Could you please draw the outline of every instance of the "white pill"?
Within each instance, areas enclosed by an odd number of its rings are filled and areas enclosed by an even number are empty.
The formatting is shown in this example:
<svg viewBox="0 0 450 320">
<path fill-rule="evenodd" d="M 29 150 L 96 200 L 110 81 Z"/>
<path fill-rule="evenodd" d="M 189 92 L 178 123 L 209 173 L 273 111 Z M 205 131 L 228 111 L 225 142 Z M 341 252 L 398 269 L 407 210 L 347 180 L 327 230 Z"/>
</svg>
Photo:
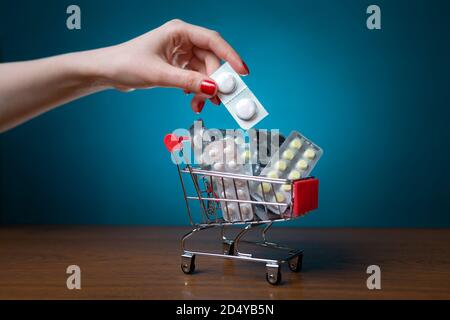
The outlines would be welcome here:
<svg viewBox="0 0 450 320">
<path fill-rule="evenodd" d="M 240 215 L 241 213 L 242 215 L 242 219 L 245 220 L 250 220 L 251 210 L 250 206 L 249 206 L 245 204 L 241 204 L 240 207 L 240 214 L 239 213 L 239 207 L 237 214 L 239 215 L 239 219 L 240 219 Z"/>
<path fill-rule="evenodd" d="M 225 192 L 221 192 L 221 195 L 222 199 L 227 199 L 234 198 L 233 194 L 230 192 L 228 190 L 225 194 Z"/>
<path fill-rule="evenodd" d="M 228 221 L 236 221 L 236 219 L 234 216 L 234 212 L 236 212 L 237 206 L 236 204 L 228 202 L 223 202 L 222 206 L 222 210 L 225 212 L 224 219 Z"/>
<path fill-rule="evenodd" d="M 225 145 L 234 144 L 234 139 L 232 137 L 228 136 L 227 136 L 223 138 L 223 141 Z"/>
<path fill-rule="evenodd" d="M 233 155 L 234 153 L 234 145 L 227 145 L 224 149 L 224 153 L 227 155 Z"/>
<path fill-rule="evenodd" d="M 233 92 L 235 90 L 236 86 L 236 80 L 234 76 L 230 73 L 226 72 L 219 75 L 216 82 L 217 82 L 219 91 L 224 94 L 229 94 Z"/>
<path fill-rule="evenodd" d="M 291 185 L 289 184 L 284 184 L 283 186 L 282 184 L 282 189 L 287 192 L 289 192 L 291 189 Z"/>
<path fill-rule="evenodd" d="M 229 168 L 233 169 L 233 170 L 237 169 L 237 165 L 235 161 L 234 160 L 230 160 L 228 163 Z"/>
<path fill-rule="evenodd" d="M 213 168 L 216 171 L 222 171 L 224 168 L 224 164 L 222 163 L 214 163 Z"/>
<path fill-rule="evenodd" d="M 244 199 L 244 198 L 246 195 L 245 191 L 241 189 L 239 189 L 238 191 L 237 189 L 237 194 L 239 199 Z"/>
<path fill-rule="evenodd" d="M 238 180 L 235 180 L 236 187 L 238 188 L 242 188 L 246 187 L 247 182 L 245 181 L 247 180 L 236 179 Z"/>
<path fill-rule="evenodd" d="M 208 153 L 208 154 L 210 158 L 214 158 L 218 155 L 218 151 L 217 148 L 211 148 Z"/>
<path fill-rule="evenodd" d="M 307 149 L 304 153 L 304 156 L 309 159 L 314 159 L 315 157 L 315 151 L 312 149 L 311 148 Z"/>
<path fill-rule="evenodd" d="M 250 120 L 256 113 L 256 105 L 254 101 L 250 99 L 246 98 L 241 100 L 236 104 L 235 110 L 236 114 L 240 119 L 245 120 Z"/>
</svg>

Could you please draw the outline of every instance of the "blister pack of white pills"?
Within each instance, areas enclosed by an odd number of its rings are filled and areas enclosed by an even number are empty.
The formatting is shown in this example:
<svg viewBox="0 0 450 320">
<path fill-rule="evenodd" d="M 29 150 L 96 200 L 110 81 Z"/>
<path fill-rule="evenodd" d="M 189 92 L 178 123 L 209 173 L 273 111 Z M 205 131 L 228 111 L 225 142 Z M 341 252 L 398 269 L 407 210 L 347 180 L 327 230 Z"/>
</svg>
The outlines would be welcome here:
<svg viewBox="0 0 450 320">
<path fill-rule="evenodd" d="M 206 129 L 202 123 L 201 128 L 195 132 L 192 138 L 193 147 L 197 152 L 201 149 L 201 153 L 195 156 L 195 160 L 202 169 L 238 174 L 251 175 L 252 171 L 250 163 L 245 163 L 245 146 L 241 137 L 232 135 L 226 135 L 224 130 L 216 129 Z M 214 189 L 217 197 L 232 200 L 251 200 L 250 194 L 249 185 L 245 180 L 235 179 L 224 177 L 212 177 Z M 249 203 L 244 203 L 233 201 L 220 201 L 223 219 L 228 222 L 249 221 L 254 219 L 253 206 Z M 207 135 L 206 139 L 202 136 Z M 193 132 L 191 127 L 191 133 Z"/>
<path fill-rule="evenodd" d="M 292 131 L 280 147 L 279 152 L 272 157 L 269 163 L 261 172 L 260 176 L 283 179 L 296 180 L 301 178 L 308 177 L 323 153 L 322 149 L 297 131 Z M 291 184 L 278 185 L 280 184 L 261 183 L 263 184 L 252 184 L 251 189 L 252 194 L 255 198 L 271 202 L 284 203 L 288 204 L 291 200 Z M 282 213 L 287 209 L 287 206 L 275 206 L 269 206 L 270 210 L 277 214 Z"/>
<path fill-rule="evenodd" d="M 220 198 L 245 200 L 250 200 L 250 194 L 248 186 L 244 180 L 233 180 L 228 178 L 214 177 L 213 180 L 215 184 L 215 188 L 220 196 Z M 224 201 L 220 201 L 222 215 L 225 221 L 229 222 L 250 221 L 254 220 L 254 211 L 251 203 Z"/>
<path fill-rule="evenodd" d="M 235 143 L 239 140 L 232 136 L 226 136 L 225 139 L 212 142 L 207 145 L 203 153 L 203 162 L 211 164 L 211 170 L 223 172 L 247 175 L 251 172 L 251 167 L 249 163 L 244 163 L 243 159 L 240 159 L 245 153 L 243 144 Z M 220 198 L 236 200 L 251 200 L 250 194 L 249 184 L 244 180 L 222 177 L 213 177 L 214 188 L 218 193 Z M 222 201 L 220 202 L 224 220 L 229 222 L 246 221 L 253 220 L 254 216 L 252 205 L 248 203 Z"/>
<path fill-rule="evenodd" d="M 214 130 L 207 129 L 204 124 L 203 120 L 199 120 L 195 121 L 193 125 L 189 129 L 191 137 L 191 143 L 193 155 L 193 163 L 198 166 L 202 169 L 211 170 L 211 164 L 203 160 L 203 152 L 205 147 L 210 143 L 215 140 L 215 134 Z M 221 140 L 222 135 L 219 131 L 216 135 L 219 138 L 216 140 Z"/>
<path fill-rule="evenodd" d="M 235 172 L 235 164 L 243 164 L 245 160 L 238 161 L 238 157 L 245 157 L 246 155 L 243 149 L 245 147 L 244 142 L 243 133 L 224 130 L 226 129 L 207 129 L 204 124 L 203 120 L 199 119 L 193 123 L 189 130 L 191 137 L 192 145 L 194 153 L 194 164 L 198 165 L 203 169 L 220 171 L 231 172 Z M 226 166 L 222 168 L 224 161 L 230 161 L 229 165 L 231 165 L 230 170 L 225 170 L 229 168 Z M 224 144 L 214 143 L 214 150 L 210 150 L 212 148 L 207 146 L 214 142 L 219 142 L 221 140 Z M 227 159 L 223 158 L 226 154 L 230 157 Z M 215 155 L 214 153 L 217 148 L 218 155 Z M 206 152 L 205 151 L 207 147 L 210 151 Z M 212 155 L 208 154 L 212 151 Z M 237 154 L 234 154 L 234 149 Z"/>
<path fill-rule="evenodd" d="M 224 63 L 221 67 L 214 72 L 210 77 L 218 84 L 218 91 L 217 95 L 239 125 L 243 129 L 247 130 L 255 125 L 269 114 L 256 97 L 243 81 L 238 73 L 237 74 L 228 63 Z"/>
<path fill-rule="evenodd" d="M 233 137 L 238 147 L 238 156 L 240 156 L 239 160 L 245 165 L 245 170 L 249 175 L 258 176 L 263 168 L 267 165 L 274 153 L 277 152 L 280 146 L 285 139 L 283 135 L 279 134 L 278 130 L 274 130 L 272 131 L 264 129 L 251 129 L 245 132 L 240 130 L 232 131 L 222 129 L 220 130 L 226 134 L 226 137 Z M 249 171 L 247 164 L 251 165 L 252 170 Z"/>
</svg>

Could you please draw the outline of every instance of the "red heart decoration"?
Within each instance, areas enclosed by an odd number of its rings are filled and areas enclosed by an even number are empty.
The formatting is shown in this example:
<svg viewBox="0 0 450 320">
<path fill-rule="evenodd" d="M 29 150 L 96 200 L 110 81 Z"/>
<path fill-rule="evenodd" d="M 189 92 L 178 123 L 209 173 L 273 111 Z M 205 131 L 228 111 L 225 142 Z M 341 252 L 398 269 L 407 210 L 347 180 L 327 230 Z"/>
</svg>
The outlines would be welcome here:
<svg viewBox="0 0 450 320">
<path fill-rule="evenodd" d="M 175 150 L 181 150 L 182 148 L 182 141 L 185 140 L 186 137 L 179 137 L 174 134 L 167 134 L 164 138 L 164 143 L 169 152 L 173 152 Z"/>
</svg>

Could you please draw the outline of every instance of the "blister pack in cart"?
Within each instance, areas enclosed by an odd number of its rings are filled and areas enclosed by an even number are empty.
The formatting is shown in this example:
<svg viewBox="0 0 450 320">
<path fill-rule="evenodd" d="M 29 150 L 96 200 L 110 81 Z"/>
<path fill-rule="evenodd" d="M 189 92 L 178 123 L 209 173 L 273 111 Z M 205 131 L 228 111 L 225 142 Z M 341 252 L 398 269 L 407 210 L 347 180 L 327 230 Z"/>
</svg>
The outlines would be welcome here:
<svg viewBox="0 0 450 320">
<path fill-rule="evenodd" d="M 285 137 L 277 130 L 253 129 L 249 129 L 249 136 L 250 144 L 249 151 L 250 155 L 248 156 L 251 161 L 254 176 L 258 176 L 265 167 L 269 162 L 273 155 L 275 155 L 285 140 Z"/>
<path fill-rule="evenodd" d="M 194 152 L 194 161 L 203 168 L 213 168 L 203 161 L 203 149 L 212 141 L 227 139 L 233 139 L 238 147 L 238 158 L 242 164 L 250 164 L 252 168 L 252 172 L 254 176 L 259 175 L 264 167 L 268 164 L 273 155 L 277 152 L 285 140 L 284 135 L 280 134 L 278 130 L 256 129 L 249 129 L 248 131 L 238 130 L 214 129 L 207 129 L 204 124 L 203 120 L 196 120 L 189 130 L 192 138 L 192 148 Z"/>
<path fill-rule="evenodd" d="M 231 178 L 223 177 L 213 177 L 213 182 L 220 197 L 229 199 L 238 200 L 231 202 L 220 202 L 224 220 L 229 222 L 246 221 L 253 220 L 254 214 L 251 204 L 237 201 L 240 200 L 247 201 L 251 200 L 250 195 L 249 185 L 243 181 L 237 181 Z M 239 158 L 244 153 L 243 146 L 236 143 L 234 138 L 230 136 L 226 136 L 223 140 L 215 141 L 208 144 L 205 148 L 203 154 L 203 163 L 211 163 L 210 167 L 213 171 L 237 174 L 250 175 L 252 169 L 249 163 L 240 163 Z"/>
<path fill-rule="evenodd" d="M 299 179 L 308 177 L 323 153 L 322 149 L 297 131 L 292 131 L 281 146 L 278 153 L 274 155 L 267 166 L 261 171 L 260 176 L 276 179 L 286 179 L 290 181 L 294 181 Z M 281 204 L 290 203 L 292 198 L 292 183 L 277 185 L 275 189 L 272 184 L 266 183 L 251 184 L 251 192 L 254 197 L 265 201 L 274 202 Z M 284 213 L 287 207 L 278 205 L 271 205 L 267 207 L 274 213 L 280 215 Z"/>
<path fill-rule="evenodd" d="M 276 131 L 272 132 L 265 130 L 252 129 L 245 132 L 241 130 L 207 129 L 201 120 L 193 124 L 189 130 L 191 134 L 195 160 L 202 169 L 238 174 L 253 175 L 257 175 L 268 162 L 272 155 L 278 151 L 280 144 L 285 138 Z M 229 199 L 244 200 L 251 200 L 249 186 L 249 184 L 242 181 L 237 181 L 224 177 L 211 179 L 220 195 Z M 261 218 L 260 210 L 256 211 L 254 207 L 248 203 L 232 202 L 234 203 L 220 202 L 224 219 L 230 222 L 245 221 L 249 221 L 253 219 L 255 213 Z M 268 215 L 264 215 L 261 219 L 266 219 Z"/>
<path fill-rule="evenodd" d="M 220 129 L 206 129 L 202 122 L 201 127 L 196 130 L 191 127 L 190 131 L 192 135 L 194 154 L 194 158 L 202 169 L 235 174 L 252 175 L 252 168 L 250 162 L 245 159 L 247 155 L 241 134 L 231 135 Z M 243 201 L 251 201 L 249 184 L 244 182 L 235 180 L 224 176 L 211 177 L 211 183 L 219 196 L 225 198 L 236 201 L 225 202 L 221 201 L 220 203 L 223 219 L 228 222 L 249 221 L 253 220 L 254 216 L 254 211 L 252 205 Z"/>
</svg>

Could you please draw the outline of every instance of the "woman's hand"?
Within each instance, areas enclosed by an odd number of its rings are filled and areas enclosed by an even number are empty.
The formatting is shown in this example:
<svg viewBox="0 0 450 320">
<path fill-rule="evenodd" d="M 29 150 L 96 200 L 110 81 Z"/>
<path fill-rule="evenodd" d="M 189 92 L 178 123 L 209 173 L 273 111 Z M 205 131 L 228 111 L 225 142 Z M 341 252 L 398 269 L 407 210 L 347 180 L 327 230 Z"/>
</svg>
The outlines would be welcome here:
<svg viewBox="0 0 450 320">
<path fill-rule="evenodd" d="M 171 20 L 160 27 L 122 44 L 102 49 L 98 52 L 100 64 L 99 72 L 107 84 L 123 91 L 128 91 L 137 88 L 166 87 L 174 87 L 183 89 L 187 93 L 195 93 L 190 106 L 196 112 L 200 112 L 204 106 L 206 98 L 210 98 L 213 103 L 220 105 L 220 100 L 216 97 L 217 85 L 208 75 L 212 74 L 220 65 L 222 60 L 229 62 L 236 72 L 246 76 L 249 72 L 248 68 L 236 52 L 217 32 L 186 23 L 180 20 Z"/>
<path fill-rule="evenodd" d="M 248 74 L 248 68 L 231 46 L 216 32 L 177 20 L 173 20 L 160 27 L 132 40 L 115 46 L 87 51 L 66 54 L 48 58 L 22 62 L 0 63 L 0 132 L 7 130 L 42 113 L 75 99 L 112 87 L 125 91 L 137 88 L 150 88 L 155 86 L 180 88 L 195 95 L 191 103 L 192 108 L 196 113 L 201 111 L 207 98 L 217 105 L 221 103 L 217 96 L 217 84 L 208 76 L 220 66 L 221 60 L 228 61 L 235 71 L 243 75 Z"/>
</svg>

